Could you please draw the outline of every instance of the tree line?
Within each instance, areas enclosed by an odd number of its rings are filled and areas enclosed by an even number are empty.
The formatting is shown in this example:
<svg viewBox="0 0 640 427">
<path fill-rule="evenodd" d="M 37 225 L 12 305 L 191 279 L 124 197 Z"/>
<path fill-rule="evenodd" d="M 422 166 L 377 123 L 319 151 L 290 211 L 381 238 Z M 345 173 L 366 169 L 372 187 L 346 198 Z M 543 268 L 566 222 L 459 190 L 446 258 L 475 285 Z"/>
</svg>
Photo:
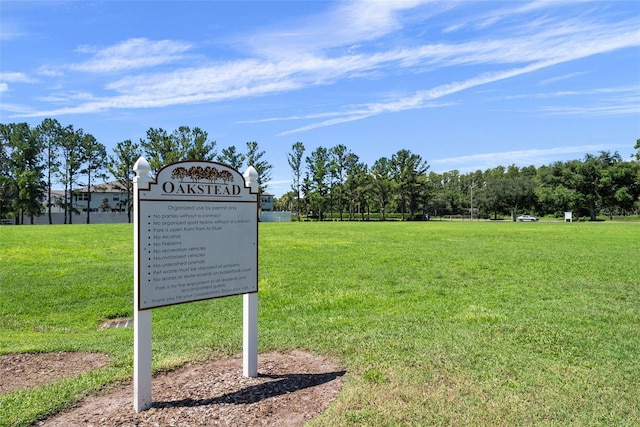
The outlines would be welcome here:
<svg viewBox="0 0 640 427">
<path fill-rule="evenodd" d="M 302 141 L 294 143 L 286 157 L 292 172 L 292 190 L 276 200 L 276 208 L 293 211 L 299 215 L 317 219 L 391 219 L 413 220 L 447 215 L 477 218 L 514 218 L 520 213 L 562 216 L 565 211 L 594 220 L 599 215 L 625 215 L 638 213 L 640 192 L 640 139 L 635 143 L 636 157 L 626 162 L 617 152 L 601 152 L 596 155 L 588 154 L 581 160 L 560 161 L 539 167 L 502 166 L 463 174 L 456 170 L 440 173 L 429 171 L 429 166 L 421 156 L 404 149 L 367 165 L 343 144 L 328 148 L 320 146 L 308 154 Z M 142 154 L 146 157 L 154 173 L 165 165 L 183 160 L 218 161 L 239 170 L 246 164 L 256 167 L 261 192 L 267 188 L 273 167 L 266 160 L 256 141 L 247 142 L 245 153 L 232 145 L 217 152 L 215 141 L 209 139 L 207 132 L 197 127 L 182 126 L 172 132 L 159 128 L 150 128 L 139 142 L 124 140 L 118 143 L 111 154 L 93 135 L 72 125 L 62 126 L 56 119 L 46 118 L 37 126 L 21 123 L 0 124 L 0 218 L 13 220 L 17 224 L 47 213 L 51 224 L 51 209 L 54 204 L 63 208 L 66 223 L 72 223 L 74 208 L 73 197 L 83 187 L 92 188 L 112 175 L 122 193 L 127 194 L 118 210 L 126 210 L 131 221 L 134 164 Z M 54 184 L 64 186 L 63 196 L 57 199 L 51 195 Z M 92 207 L 89 194 L 86 220 L 90 223 L 90 212 L 99 206 Z"/>
<path fill-rule="evenodd" d="M 0 124 L 0 219 L 8 219 L 17 224 L 24 224 L 26 217 L 32 224 L 34 217 L 46 214 L 52 224 L 52 207 L 58 205 L 65 213 L 64 224 L 72 223 L 74 213 L 79 212 L 72 201 L 81 187 L 87 187 L 89 191 L 87 203 L 87 223 L 90 223 L 90 213 L 100 207 L 91 205 L 91 192 L 111 174 L 115 179 L 117 188 L 126 196 L 119 206 L 109 208 L 126 211 L 131 222 L 134 165 L 138 158 L 144 155 L 155 173 L 165 165 L 184 160 L 216 161 L 240 170 L 244 164 L 253 166 L 259 174 L 258 181 L 260 191 L 265 191 L 270 180 L 273 166 L 264 159 L 265 151 L 260 151 L 257 141 L 248 141 L 244 153 L 233 145 L 216 152 L 216 141 L 209 139 L 207 132 L 197 127 L 182 126 L 170 133 L 161 128 L 150 128 L 139 142 L 134 142 L 129 139 L 118 142 L 111 154 L 107 154 L 106 147 L 91 134 L 72 125 L 62 126 L 56 119 L 46 118 L 37 126 L 21 123 Z M 55 185 L 64 187 L 63 195 L 58 197 L 51 196 Z"/>
<path fill-rule="evenodd" d="M 625 161 L 618 152 L 601 152 L 597 155 L 587 154 L 582 160 L 558 161 L 542 167 L 499 166 L 491 169 L 463 174 L 456 170 L 440 173 L 432 172 L 420 155 L 401 149 L 390 157 L 382 157 L 369 166 L 359 160 L 358 156 L 342 144 L 331 148 L 319 147 L 306 156 L 303 142 L 295 142 L 287 156 L 292 172 L 292 190 L 277 200 L 276 207 L 283 210 L 291 210 L 312 219 L 377 219 L 384 220 L 392 217 L 404 220 L 427 219 L 434 216 L 455 216 L 471 218 L 501 219 L 508 216 L 514 220 L 519 213 L 562 217 L 566 211 L 595 220 L 598 215 L 622 215 L 637 214 L 640 207 L 640 138 L 634 146 L 638 151 L 631 160 Z"/>
</svg>

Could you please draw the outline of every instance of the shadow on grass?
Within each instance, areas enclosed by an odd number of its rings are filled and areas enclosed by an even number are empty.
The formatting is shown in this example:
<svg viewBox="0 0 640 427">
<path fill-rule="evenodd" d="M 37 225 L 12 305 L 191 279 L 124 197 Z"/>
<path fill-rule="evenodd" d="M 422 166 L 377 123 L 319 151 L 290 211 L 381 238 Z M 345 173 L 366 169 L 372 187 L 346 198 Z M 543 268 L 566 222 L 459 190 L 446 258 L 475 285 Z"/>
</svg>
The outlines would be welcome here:
<svg viewBox="0 0 640 427">
<path fill-rule="evenodd" d="M 276 380 L 245 388 L 232 393 L 225 394 L 218 397 L 203 399 L 193 399 L 189 398 L 175 401 L 168 401 L 154 402 L 152 408 L 185 407 L 191 407 L 222 404 L 249 404 L 256 403 L 262 400 L 294 392 L 308 388 L 318 386 L 332 381 L 344 375 L 347 371 L 338 371 L 329 373 L 313 374 L 266 375 L 259 374 L 259 378 L 268 378 Z"/>
</svg>

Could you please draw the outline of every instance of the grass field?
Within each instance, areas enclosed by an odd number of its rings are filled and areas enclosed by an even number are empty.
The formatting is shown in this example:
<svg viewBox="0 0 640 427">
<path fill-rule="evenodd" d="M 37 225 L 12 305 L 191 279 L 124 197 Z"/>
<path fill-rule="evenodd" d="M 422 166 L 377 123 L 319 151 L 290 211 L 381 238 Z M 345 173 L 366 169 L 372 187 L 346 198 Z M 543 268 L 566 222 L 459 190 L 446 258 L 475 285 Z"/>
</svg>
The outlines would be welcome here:
<svg viewBox="0 0 640 427">
<path fill-rule="evenodd" d="M 551 223 L 437 222 L 411 223 L 260 223 L 259 351 L 301 349 L 334 356 L 347 370 L 346 384 L 338 400 L 311 425 L 547 425 L 551 426 L 584 425 L 638 426 L 640 422 L 640 223 Z M 0 227 L 0 352 L 96 351 L 112 355 L 107 368 L 41 387 L 0 395 L 0 425 L 29 425 L 113 381 L 132 377 L 133 330 L 125 329 L 96 330 L 105 319 L 132 315 L 132 227 L 126 225 L 97 225 Z M 241 296 L 155 309 L 153 313 L 153 369 L 169 369 L 188 361 L 241 353 L 242 315 Z"/>
</svg>

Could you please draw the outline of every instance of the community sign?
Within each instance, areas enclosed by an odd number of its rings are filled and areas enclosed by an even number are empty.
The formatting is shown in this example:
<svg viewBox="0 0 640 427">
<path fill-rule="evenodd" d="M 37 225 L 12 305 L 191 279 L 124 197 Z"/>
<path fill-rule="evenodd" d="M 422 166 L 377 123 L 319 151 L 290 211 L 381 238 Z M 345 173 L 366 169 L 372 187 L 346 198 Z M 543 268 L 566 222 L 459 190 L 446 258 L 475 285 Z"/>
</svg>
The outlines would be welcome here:
<svg viewBox="0 0 640 427">
<path fill-rule="evenodd" d="M 221 163 L 201 161 L 190 161 L 171 164 L 161 169 L 153 180 L 137 188 L 138 251 L 137 268 L 139 293 L 138 310 L 144 310 L 164 306 L 227 296 L 257 292 L 258 224 L 258 194 L 245 184 L 245 179 L 238 171 Z"/>
</svg>

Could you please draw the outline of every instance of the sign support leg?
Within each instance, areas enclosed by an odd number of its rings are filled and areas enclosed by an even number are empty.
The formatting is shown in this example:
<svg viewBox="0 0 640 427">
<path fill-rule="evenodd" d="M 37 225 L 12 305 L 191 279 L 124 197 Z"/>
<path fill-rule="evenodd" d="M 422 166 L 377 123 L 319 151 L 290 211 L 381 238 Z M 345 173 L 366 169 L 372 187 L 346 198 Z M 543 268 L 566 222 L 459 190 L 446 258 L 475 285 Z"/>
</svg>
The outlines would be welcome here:
<svg viewBox="0 0 640 427">
<path fill-rule="evenodd" d="M 134 169 L 137 175 L 134 179 L 134 204 L 135 208 L 134 223 L 134 348 L 134 361 L 133 365 L 134 377 L 134 397 L 133 402 L 135 411 L 140 412 L 149 408 L 152 403 L 151 382 L 152 364 L 152 338 L 151 333 L 152 321 L 151 310 L 140 311 L 140 291 L 139 274 L 141 258 L 140 231 L 140 214 L 139 189 L 147 189 L 151 179 L 148 174 L 150 167 L 147 161 L 141 157 L 135 162 Z"/>
<path fill-rule="evenodd" d="M 142 311 L 136 309 L 134 313 L 134 408 L 136 412 L 140 412 L 150 408 L 152 401 L 151 385 L 152 369 L 152 357 L 151 320 L 151 310 L 146 310 Z"/>
<path fill-rule="evenodd" d="M 257 332 L 257 327 L 258 293 L 249 293 L 243 295 L 243 375 L 247 377 L 258 377 L 257 360 L 257 349 L 258 345 Z"/>
</svg>

